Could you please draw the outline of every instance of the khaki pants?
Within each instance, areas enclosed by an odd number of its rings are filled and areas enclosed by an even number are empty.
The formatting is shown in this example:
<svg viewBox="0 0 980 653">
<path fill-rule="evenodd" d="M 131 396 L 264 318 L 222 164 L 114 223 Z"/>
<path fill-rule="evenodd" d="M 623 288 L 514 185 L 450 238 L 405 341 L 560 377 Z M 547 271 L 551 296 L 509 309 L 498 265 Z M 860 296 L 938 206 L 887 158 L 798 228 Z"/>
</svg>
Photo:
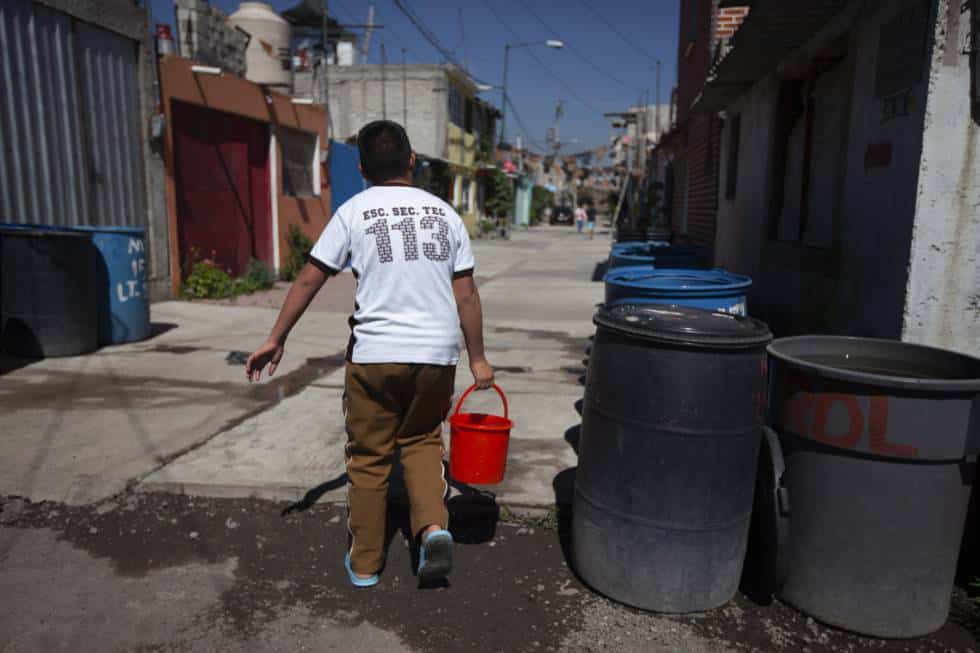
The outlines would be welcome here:
<svg viewBox="0 0 980 653">
<path fill-rule="evenodd" d="M 396 446 L 400 448 L 405 481 L 409 497 L 413 535 L 432 524 L 448 528 L 448 514 L 445 504 L 448 486 L 444 473 L 443 460 L 442 424 L 449 410 L 454 386 L 455 367 L 415 364 L 357 364 L 349 362 L 346 367 L 345 386 L 346 429 L 348 436 L 346 459 L 348 477 L 349 527 L 352 539 L 350 557 L 352 567 L 357 573 L 370 574 L 380 571 L 384 561 L 386 513 L 388 481 Z"/>
</svg>

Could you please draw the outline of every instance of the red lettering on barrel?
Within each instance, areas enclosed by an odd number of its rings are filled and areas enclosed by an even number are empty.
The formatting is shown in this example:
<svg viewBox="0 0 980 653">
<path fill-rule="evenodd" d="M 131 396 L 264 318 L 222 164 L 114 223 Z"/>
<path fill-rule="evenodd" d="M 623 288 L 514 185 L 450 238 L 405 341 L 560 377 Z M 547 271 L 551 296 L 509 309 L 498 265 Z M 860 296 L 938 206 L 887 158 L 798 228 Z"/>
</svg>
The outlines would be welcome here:
<svg viewBox="0 0 980 653">
<path fill-rule="evenodd" d="M 861 407 L 856 397 L 852 395 L 827 393 L 819 395 L 813 398 L 813 419 L 811 436 L 816 440 L 832 446 L 851 449 L 857 446 L 864 431 L 864 418 Z M 827 423 L 831 408 L 838 402 L 844 405 L 848 414 L 848 428 L 843 434 L 827 434 Z"/>
<path fill-rule="evenodd" d="M 888 414 L 888 397 L 882 396 L 870 397 L 869 434 L 869 445 L 872 452 L 884 455 L 912 458 L 917 457 L 917 448 L 912 446 L 893 443 L 887 441 Z"/>
</svg>

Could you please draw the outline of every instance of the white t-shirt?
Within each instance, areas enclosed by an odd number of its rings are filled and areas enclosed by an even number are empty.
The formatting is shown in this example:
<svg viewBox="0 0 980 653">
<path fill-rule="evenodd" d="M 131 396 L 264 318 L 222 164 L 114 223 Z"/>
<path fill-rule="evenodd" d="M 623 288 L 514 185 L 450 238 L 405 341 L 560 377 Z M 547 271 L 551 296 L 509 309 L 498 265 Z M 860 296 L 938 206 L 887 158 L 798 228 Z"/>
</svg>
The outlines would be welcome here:
<svg viewBox="0 0 980 653">
<path fill-rule="evenodd" d="M 339 272 L 349 261 L 357 281 L 350 359 L 356 363 L 407 363 L 453 365 L 458 362 L 460 327 L 452 283 L 455 274 L 473 269 L 474 261 L 466 228 L 458 214 L 442 200 L 424 190 L 402 185 L 378 185 L 362 191 L 343 204 L 329 222 L 310 253 L 311 263 Z"/>
</svg>

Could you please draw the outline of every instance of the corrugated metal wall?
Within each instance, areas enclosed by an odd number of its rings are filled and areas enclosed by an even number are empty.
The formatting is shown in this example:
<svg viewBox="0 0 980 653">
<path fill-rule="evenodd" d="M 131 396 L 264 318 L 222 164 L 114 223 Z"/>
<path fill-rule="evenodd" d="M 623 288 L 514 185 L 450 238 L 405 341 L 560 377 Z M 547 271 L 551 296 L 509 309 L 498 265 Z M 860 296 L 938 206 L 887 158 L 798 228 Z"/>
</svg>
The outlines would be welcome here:
<svg viewBox="0 0 980 653">
<path fill-rule="evenodd" d="M 136 67 L 137 43 L 27 0 L 3 0 L 0 4 L 0 132 L 0 221 L 57 225 L 118 225 L 145 226 L 146 220 Z"/>
</svg>

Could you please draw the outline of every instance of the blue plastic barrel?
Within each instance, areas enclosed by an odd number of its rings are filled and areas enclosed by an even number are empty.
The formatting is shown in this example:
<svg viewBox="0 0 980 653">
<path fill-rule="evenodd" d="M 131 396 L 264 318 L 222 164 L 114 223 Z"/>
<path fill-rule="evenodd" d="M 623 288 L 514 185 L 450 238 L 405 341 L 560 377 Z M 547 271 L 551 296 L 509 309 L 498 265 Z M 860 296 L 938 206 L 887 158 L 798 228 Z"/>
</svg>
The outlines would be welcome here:
<svg viewBox="0 0 980 653">
<path fill-rule="evenodd" d="M 659 269 L 628 267 L 609 270 L 605 278 L 605 299 L 608 306 L 623 304 L 662 304 L 684 306 L 725 312 L 738 315 L 747 315 L 747 293 L 753 282 L 748 277 L 734 274 L 722 269 L 703 270 L 687 269 Z"/>
<path fill-rule="evenodd" d="M 654 242 L 627 244 L 618 248 L 614 245 L 609 262 L 610 268 L 615 268 L 631 266 L 649 266 L 654 265 L 659 268 L 705 268 L 705 252 L 703 248 L 689 245 L 672 245 L 659 241 Z"/>
<path fill-rule="evenodd" d="M 102 345 L 117 344 L 141 340 L 149 337 L 150 329 L 149 300 L 146 285 L 146 237 L 144 228 L 105 226 L 75 227 L 81 231 L 90 232 L 99 255 L 97 262 L 97 283 L 99 314 L 99 340 Z"/>
</svg>

